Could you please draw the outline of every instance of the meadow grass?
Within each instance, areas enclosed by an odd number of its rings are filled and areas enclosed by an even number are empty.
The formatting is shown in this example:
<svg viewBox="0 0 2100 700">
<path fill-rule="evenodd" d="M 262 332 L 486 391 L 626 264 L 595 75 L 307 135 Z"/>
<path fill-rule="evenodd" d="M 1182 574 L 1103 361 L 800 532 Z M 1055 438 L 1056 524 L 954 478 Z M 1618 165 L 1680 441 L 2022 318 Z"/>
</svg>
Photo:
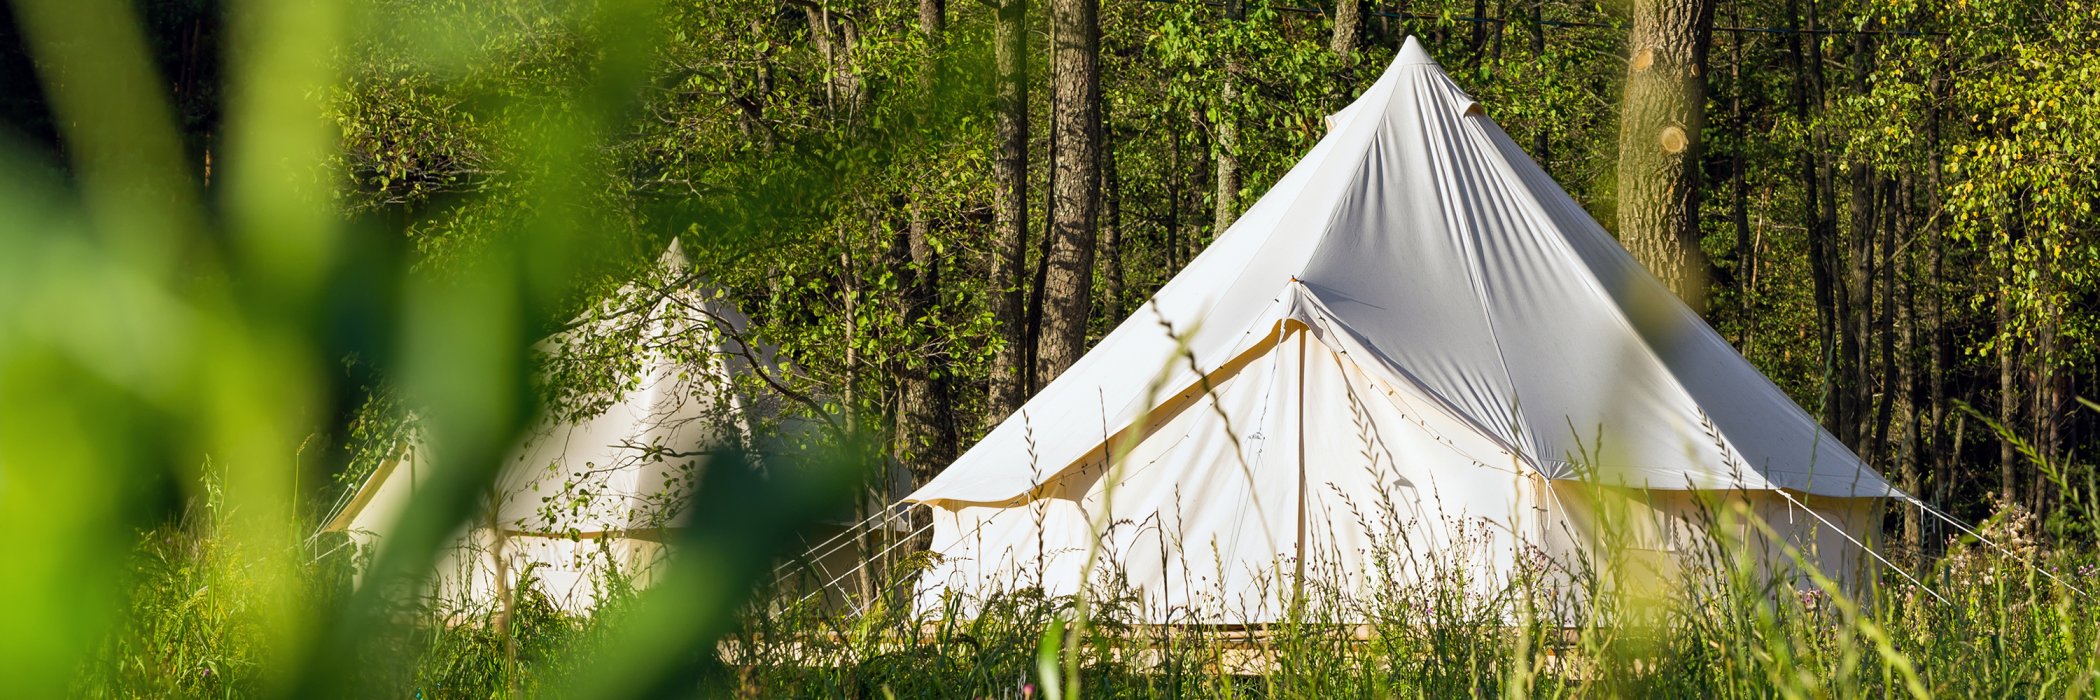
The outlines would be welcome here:
<svg viewBox="0 0 2100 700">
<path fill-rule="evenodd" d="M 1579 575 L 1586 601 L 1572 606 L 1542 575 L 1520 574 L 1487 594 L 1458 567 L 1440 566 L 1415 582 L 1384 584 L 1350 598 L 1298 606 L 1280 623 L 1247 627 L 1140 624 L 1138 596 L 1104 574 L 1091 592 L 1089 625 L 1070 625 L 1076 601 L 1027 587 L 940 611 L 913 610 L 910 584 L 874 587 L 881 594 L 852 612 L 810 601 L 797 586 L 762 593 L 712 653 L 690 653 L 700 696 L 860 698 L 1038 698 L 1077 686 L 1088 697 L 1864 697 L 2087 696 L 2100 667 L 2100 612 L 2087 596 L 2045 575 L 2044 569 L 2082 578 L 2100 567 L 2090 548 L 2045 548 L 2034 543 L 2034 518 L 2014 510 L 1985 524 L 1985 535 L 2003 548 L 1961 538 L 1914 568 L 1931 594 L 1886 571 L 1865 595 L 1852 596 L 1818 575 L 1805 584 L 1760 579 L 1730 564 L 1730 553 L 1718 544 L 1691 568 L 1705 585 L 1673 587 L 1665 596 L 1627 596 L 1596 574 Z M 255 552 L 217 532 L 220 513 L 208 502 L 171 525 L 139 534 L 126 620 L 76 679 L 78 694 L 101 697 L 239 697 L 267 693 L 260 624 L 266 591 L 296 591 L 302 605 L 327 605 L 354 586 L 349 549 L 314 559 L 319 544 L 289 537 L 283 545 L 306 555 L 295 582 L 266 582 Z M 597 616 L 565 615 L 524 586 L 513 617 L 424 602 L 401 602 L 349 666 L 359 687 L 410 697 L 450 698 L 553 695 L 606 652 L 606 619 L 636 596 L 631 588 L 615 585 Z M 906 560 L 890 576 L 903 581 L 921 568 Z"/>
</svg>

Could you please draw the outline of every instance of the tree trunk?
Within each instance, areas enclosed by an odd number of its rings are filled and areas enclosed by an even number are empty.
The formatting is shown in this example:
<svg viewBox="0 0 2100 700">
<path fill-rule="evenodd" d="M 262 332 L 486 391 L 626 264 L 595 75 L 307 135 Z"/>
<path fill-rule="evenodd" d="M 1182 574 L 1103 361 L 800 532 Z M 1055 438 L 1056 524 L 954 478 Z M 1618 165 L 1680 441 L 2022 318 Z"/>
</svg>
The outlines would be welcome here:
<svg viewBox="0 0 2100 700">
<path fill-rule="evenodd" d="M 1027 0 L 1000 0 L 995 26 L 995 57 L 997 76 L 994 132 L 999 146 L 993 164 L 996 228 L 994 254 L 991 269 L 992 314 L 1000 336 L 991 362 L 986 420 L 993 426 L 1018 409 L 1025 400 L 1026 337 L 1024 280 L 1028 225 L 1028 160 L 1029 120 L 1027 100 Z"/>
<path fill-rule="evenodd" d="M 1631 254 L 1695 309 L 1703 310 L 1706 263 L 1699 250 L 1698 197 L 1700 134 L 1704 119 L 1705 65 L 1713 14 L 1713 0 L 1634 0 L 1629 45 L 1631 53 L 1622 107 L 1618 172 L 1618 232 Z"/>
<path fill-rule="evenodd" d="M 1919 342 L 1921 322 L 1918 300 L 1918 287 L 1921 281 L 1918 245 L 1906 246 L 1902 307 L 1903 384 L 1907 411 L 1902 441 L 1901 488 L 1913 496 L 1924 498 L 1924 452 L 1925 418 L 1929 401 L 1925 393 L 1926 383 L 1921 380 Z M 1914 176 L 1904 177 L 1902 202 L 1895 208 L 1901 215 L 1901 236 L 1915 241 L 1916 183 Z M 1902 512 L 1903 542 L 1907 553 L 1914 557 L 1922 553 L 1921 513 L 1917 507 L 1903 507 Z"/>
<path fill-rule="evenodd" d="M 1944 305 L 1945 263 L 1944 241 L 1940 231 L 1942 204 L 1941 158 L 1939 130 L 1940 75 L 1937 67 L 1928 79 L 1925 104 L 1927 176 L 1926 188 L 1928 205 L 1925 234 L 1929 242 L 1927 249 L 1930 283 L 1927 302 L 1931 337 L 1931 357 L 1927 391 L 1931 409 L 1926 444 L 1933 456 L 1931 480 L 1937 492 L 1944 492 L 1953 481 L 1953 470 L 1961 455 L 1945 441 L 1947 426 L 1946 376 L 1953 366 L 1953 332 L 1949 325 Z M 1942 498 L 1937 499 L 1943 507 L 1950 505 Z"/>
<path fill-rule="evenodd" d="M 2008 506 L 2016 502 L 2016 449 L 2010 435 L 2016 423 L 2018 397 L 2016 389 L 2014 343 L 2010 304 L 2008 300 L 2012 285 L 2012 245 L 2009 239 L 1998 282 L 1999 287 L 1995 305 L 1997 328 L 1996 354 L 1999 362 L 1998 381 L 1998 428 L 2006 434 L 1999 435 L 2000 506 Z"/>
<path fill-rule="evenodd" d="M 1167 205 L 1165 221 L 1163 225 L 1166 240 L 1165 245 L 1169 273 L 1178 272 L 1182 266 L 1181 235 L 1183 224 L 1181 219 L 1184 203 L 1183 186 L 1186 168 L 1183 157 L 1184 151 L 1183 138 L 1171 137 L 1170 156 L 1167 178 Z"/>
<path fill-rule="evenodd" d="M 1812 233 L 1812 247 L 1820 251 L 1812 261 L 1828 290 L 1830 303 L 1825 320 L 1833 342 L 1825 344 L 1824 395 L 1832 433 L 1850 447 L 1857 420 L 1851 413 L 1849 386 L 1845 379 L 1850 371 L 1846 337 L 1846 324 L 1849 318 L 1850 298 L 1846 291 L 1838 222 L 1838 179 L 1829 129 L 1820 120 L 1830 109 L 1821 40 L 1809 39 L 1805 73 L 1818 114 L 1810 129 L 1812 141 L 1810 156 L 1819 188 L 1814 193 L 1819 203 L 1820 216 Z M 1812 36 L 1821 29 L 1815 3 L 1811 1 L 1806 30 Z"/>
<path fill-rule="evenodd" d="M 1730 156 L 1732 188 L 1731 195 L 1731 219 L 1735 233 L 1732 279 L 1736 296 L 1737 343 L 1739 351 L 1747 352 L 1753 336 L 1754 321 L 1751 317 L 1753 266 L 1748 208 L 1748 163 L 1744 153 L 1747 147 L 1747 118 L 1743 110 L 1743 79 L 1742 75 L 1743 45 L 1742 32 L 1734 32 L 1731 38 L 1730 91 L 1730 124 L 1733 140 Z M 1735 22 L 1740 24 L 1740 2 L 1732 7 Z"/>
<path fill-rule="evenodd" d="M 1881 201 L 1883 213 L 1880 225 L 1881 238 L 1878 242 L 1878 261 L 1875 267 L 1880 277 L 1881 304 L 1878 345 L 1878 377 L 1879 397 L 1876 403 L 1872 437 L 1872 451 L 1884 466 L 1891 455 L 1888 438 L 1897 391 L 1898 371 L 1895 360 L 1896 277 L 1893 253 L 1897 239 L 1896 204 L 1896 183 L 1891 178 L 1883 178 Z"/>
<path fill-rule="evenodd" d="M 1848 271 L 1844 283 L 1845 293 L 1841 309 L 1844 313 L 1838 378 L 1844 431 L 1839 434 L 1841 441 L 1856 450 L 1873 451 L 1869 409 L 1872 404 L 1873 387 L 1870 381 L 1874 277 L 1875 273 L 1874 240 L 1880 213 L 1879 196 L 1882 180 L 1865 161 L 1854 161 L 1848 165 L 1850 184 L 1849 205 L 1851 222 L 1846 257 Z M 1854 36 L 1852 57 L 1852 88 L 1860 94 L 1867 94 L 1872 49 L 1865 34 Z"/>
<path fill-rule="evenodd" d="M 1545 28 L 1543 14 L 1544 0 L 1533 0 L 1530 27 L 1533 57 L 1543 65 L 1545 60 Z M 1542 170 L 1550 175 L 1552 171 L 1550 144 L 1548 136 L 1549 129 L 1539 128 L 1534 135 L 1532 156 Z"/>
<path fill-rule="evenodd" d="M 1220 98 L 1221 104 L 1214 127 L 1215 141 L 1216 188 L 1212 233 L 1213 240 L 1222 235 L 1236 219 L 1238 212 L 1238 196 L 1241 186 L 1237 114 L 1240 90 L 1238 73 L 1240 69 L 1235 57 L 1228 55 L 1224 67 L 1224 83 Z M 1229 22 L 1237 23 L 1244 20 L 1244 0 L 1226 0 L 1226 17 Z"/>
<path fill-rule="evenodd" d="M 1477 69 L 1483 60 L 1488 40 L 1488 21 L 1479 21 L 1487 16 L 1486 0 L 1474 0 L 1471 16 L 1477 20 L 1468 23 L 1471 35 L 1469 40 L 1465 66 L 1469 70 Z"/>
<path fill-rule="evenodd" d="M 1353 65 L 1355 58 L 1354 54 L 1359 41 L 1361 28 L 1361 0 L 1337 0 L 1334 17 L 1333 31 L 1330 49 L 1344 65 Z"/>
<path fill-rule="evenodd" d="M 942 38 L 946 23 L 945 6 L 945 0 L 918 0 L 918 18 L 921 32 L 937 47 Z"/>
<path fill-rule="evenodd" d="M 1201 212 L 1201 194 L 1206 188 L 1215 191 L 1216 169 L 1202 170 L 1200 162 L 1190 162 L 1193 169 L 1182 173 L 1191 180 L 1183 191 L 1189 199 L 1191 212 Z M 1203 246 L 1203 223 L 1200 218 L 1192 217 L 1186 223 L 1188 230 L 1181 240 L 1180 259 L 1184 265 L 1200 253 Z M 1216 148 L 1200 112 L 1191 109 L 1190 124 L 1195 142 L 1192 151 L 1196 153 L 1215 153 Z M 1212 229 L 1217 230 L 1214 205 Z M 1213 178 L 1209 181 L 1201 180 L 1202 176 L 1208 174 Z"/>
<path fill-rule="evenodd" d="M 897 388 L 896 438 L 892 446 L 892 455 L 911 472 L 914 488 L 927 482 L 953 459 L 957 437 L 953 428 L 952 409 L 945 373 L 940 370 L 951 363 L 942 360 L 935 348 L 918 347 L 897 362 L 894 372 Z M 901 241 L 892 246 L 892 262 L 903 275 L 900 315 L 906 329 L 928 325 L 939 300 L 938 262 L 930 238 L 930 221 L 917 195 L 908 207 L 910 218 Z M 922 89 L 935 90 L 939 72 L 938 59 L 945 19 L 944 0 L 919 0 L 920 29 L 928 44 L 930 54 L 921 77 Z"/>
<path fill-rule="evenodd" d="M 857 71 L 854 54 L 858 44 L 858 26 L 849 18 L 835 18 L 826 6 L 806 10 L 812 42 L 826 61 L 827 72 L 826 91 L 831 111 L 849 118 L 859 115 L 865 102 L 864 84 Z"/>
<path fill-rule="evenodd" d="M 1800 123 L 1811 126 L 1807 140 L 1802 146 L 1799 166 L 1802 185 L 1803 222 L 1807 230 L 1809 261 L 1818 321 L 1819 357 L 1822 365 L 1819 404 L 1823 427 L 1834 435 L 1839 434 L 1842 421 L 1835 378 L 1838 321 L 1834 266 L 1831 262 L 1829 227 L 1823 195 L 1827 172 L 1823 164 L 1824 145 L 1820 130 L 1811 125 L 1811 103 L 1821 101 L 1819 58 L 1809 55 L 1814 43 L 1802 39 L 1802 23 L 1795 0 L 1785 2 L 1789 64 L 1797 78 L 1791 90 L 1794 116 Z"/>
<path fill-rule="evenodd" d="M 1039 386 L 1049 383 L 1078 360 L 1084 350 L 1088 326 L 1097 225 L 1099 145 L 1100 135 L 1099 31 L 1096 0 L 1053 0 L 1051 6 L 1052 52 L 1053 226 L 1046 264 L 1042 328 L 1039 340 L 1036 380 Z"/>
<path fill-rule="evenodd" d="M 2049 464 L 2056 464 L 2056 428 L 2064 408 L 2059 393 L 2056 357 L 2058 350 L 2058 324 L 2063 312 L 2055 303 L 2055 257 L 2051 245 L 2036 245 L 2032 279 L 2042 288 L 2032 296 L 2039 304 L 2032 316 L 2035 320 L 2035 343 L 2030 354 L 2034 362 L 2031 415 L 2034 425 L 2029 444 L 2040 459 Z M 2035 468 L 2028 504 L 2035 513 L 2045 513 L 2057 505 L 2050 498 L 2053 490 L 2048 488 L 2043 468 Z M 2015 208 L 2024 221 L 2032 218 L 2033 204 L 2031 196 L 2024 192 Z"/>
<path fill-rule="evenodd" d="M 1100 312 L 1111 324 L 1119 320 L 1124 313 L 1124 297 L 1127 293 L 1123 258 L 1126 234 L 1122 220 L 1122 191 L 1114 143 L 1104 136 L 1102 147 L 1102 183 L 1101 190 L 1102 210 L 1103 274 L 1104 280 Z"/>
</svg>

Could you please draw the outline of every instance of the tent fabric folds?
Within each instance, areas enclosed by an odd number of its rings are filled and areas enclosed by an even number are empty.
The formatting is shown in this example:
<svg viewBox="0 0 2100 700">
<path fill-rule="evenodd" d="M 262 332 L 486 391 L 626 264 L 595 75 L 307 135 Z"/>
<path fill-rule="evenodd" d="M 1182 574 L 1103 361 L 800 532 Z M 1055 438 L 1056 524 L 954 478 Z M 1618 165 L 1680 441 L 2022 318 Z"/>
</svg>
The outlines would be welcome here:
<svg viewBox="0 0 2100 700">
<path fill-rule="evenodd" d="M 1875 529 L 1865 502 L 1906 497 L 1838 442 L 1642 268 L 1410 39 L 1389 69 L 1351 105 L 1329 117 L 1330 132 L 1233 226 L 1078 362 L 907 500 L 932 507 L 938 565 L 922 579 L 923 605 L 941 596 L 1033 584 L 1069 592 L 1083 572 L 1066 553 L 1096 547 L 1161 610 L 1202 610 L 1206 619 L 1246 622 L 1274 618 L 1280 599 L 1262 577 L 1328 566 L 1344 587 L 1377 578 L 1379 542 L 1401 537 L 1412 550 L 1503 571 L 1522 548 L 1575 552 L 1586 506 L 1567 502 L 1580 487 L 1633 495 L 1655 522 L 1684 519 L 1678 492 L 1726 493 L 1787 517 L 1784 538 L 1828 547 L 1830 563 L 1853 560 Z"/>
</svg>

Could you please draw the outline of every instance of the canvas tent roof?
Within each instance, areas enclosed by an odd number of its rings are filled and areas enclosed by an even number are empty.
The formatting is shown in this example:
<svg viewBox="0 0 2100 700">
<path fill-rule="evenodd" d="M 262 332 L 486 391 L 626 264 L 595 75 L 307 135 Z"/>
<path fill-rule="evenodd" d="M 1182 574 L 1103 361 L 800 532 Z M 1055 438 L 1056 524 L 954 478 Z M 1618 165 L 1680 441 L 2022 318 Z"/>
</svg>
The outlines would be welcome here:
<svg viewBox="0 0 2100 700">
<path fill-rule="evenodd" d="M 766 349 L 747 345 L 740 337 L 748 321 L 738 311 L 702 287 L 689 284 L 687 259 L 675 244 L 660 259 L 660 271 L 686 286 L 670 291 L 648 307 L 638 327 L 613 329 L 615 318 L 540 343 L 543 351 L 559 353 L 571 335 L 585 331 L 639 333 L 640 364 L 631 384 L 601 409 L 574 420 L 546 420 L 535 426 L 512 452 L 496 482 L 493 518 L 511 536 L 593 536 L 656 529 L 684 522 L 682 488 L 697 465 L 695 453 L 721 440 L 750 434 L 749 418 L 774 413 L 778 408 L 736 389 L 734 378 L 773 361 Z M 391 528 L 429 468 L 420 457 L 418 443 L 403 458 L 385 464 L 359 488 L 322 529 L 332 531 L 382 533 Z M 631 284 L 614 296 L 623 303 L 657 293 Z M 670 353 L 666 344 L 691 342 L 699 339 L 698 352 Z"/>
<path fill-rule="evenodd" d="M 1069 469 L 1095 458 L 1123 431 L 1147 429 L 1138 421 L 1201 395 L 1205 376 L 1255 348 L 1283 322 L 1296 321 L 1382 381 L 1410 387 L 1502 448 L 1502 457 L 1551 480 L 1595 476 L 1649 489 L 1779 489 L 1835 497 L 1901 496 L 1676 299 L 1525 154 L 1410 38 L 1392 65 L 1357 101 L 1329 118 L 1330 132 L 1226 232 L 1083 358 L 907 501 L 949 505 L 1016 503 Z"/>
</svg>

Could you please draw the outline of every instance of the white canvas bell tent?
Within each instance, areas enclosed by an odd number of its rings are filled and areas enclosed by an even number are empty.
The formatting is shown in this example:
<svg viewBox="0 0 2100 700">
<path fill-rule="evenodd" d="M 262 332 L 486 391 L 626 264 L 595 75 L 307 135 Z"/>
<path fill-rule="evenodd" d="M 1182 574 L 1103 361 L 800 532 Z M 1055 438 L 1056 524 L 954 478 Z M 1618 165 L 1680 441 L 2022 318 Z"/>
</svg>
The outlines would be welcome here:
<svg viewBox="0 0 2100 700">
<path fill-rule="evenodd" d="M 619 335 L 633 344 L 613 343 L 639 361 L 620 389 L 602 393 L 577 418 L 543 420 L 518 444 L 484 500 L 483 511 L 444 551 L 427 592 L 432 602 L 456 611 L 491 610 L 519 586 L 532 586 L 557 608 L 574 614 L 592 610 L 615 570 L 635 584 L 645 584 L 663 555 L 663 534 L 686 520 L 682 508 L 712 448 L 726 444 L 752 445 L 752 421 L 775 417 L 779 408 L 766 392 L 751 390 L 755 371 L 778 372 L 769 350 L 742 341 L 747 319 L 689 276 L 686 258 L 674 243 L 659 264 L 663 288 L 628 285 L 600 310 L 607 312 L 577 329 L 542 342 L 539 349 L 559 361 L 593 361 L 571 345 L 582 332 Z M 422 443 L 414 443 L 398 458 L 380 466 L 322 529 L 345 533 L 360 546 L 382 546 L 429 470 Z"/>
<path fill-rule="evenodd" d="M 1615 536 L 1652 569 L 1666 574 L 1701 529 L 1697 495 L 1743 502 L 1831 576 L 1856 581 L 1879 528 L 1881 498 L 1904 497 L 1827 433 L 1643 269 L 1553 181 L 1409 38 L 1393 64 L 1356 102 L 1329 118 L 1330 132 L 1242 218 L 1091 351 L 907 501 L 932 508 L 935 566 L 919 579 L 920 609 L 938 613 L 950 601 L 966 613 L 987 595 L 1036 585 L 1052 596 L 1076 592 L 1092 546 L 1104 571 L 1120 576 L 1151 621 L 1267 622 L 1283 616 L 1295 585 L 1318 580 L 1338 599 L 1456 565 L 1476 585 L 1493 586 L 1529 556 L 1565 563 Z M 1605 512 L 1630 508 L 1636 516 L 1615 526 Z M 1771 546 L 1768 564 L 1782 571 L 1782 548 Z"/>
</svg>

